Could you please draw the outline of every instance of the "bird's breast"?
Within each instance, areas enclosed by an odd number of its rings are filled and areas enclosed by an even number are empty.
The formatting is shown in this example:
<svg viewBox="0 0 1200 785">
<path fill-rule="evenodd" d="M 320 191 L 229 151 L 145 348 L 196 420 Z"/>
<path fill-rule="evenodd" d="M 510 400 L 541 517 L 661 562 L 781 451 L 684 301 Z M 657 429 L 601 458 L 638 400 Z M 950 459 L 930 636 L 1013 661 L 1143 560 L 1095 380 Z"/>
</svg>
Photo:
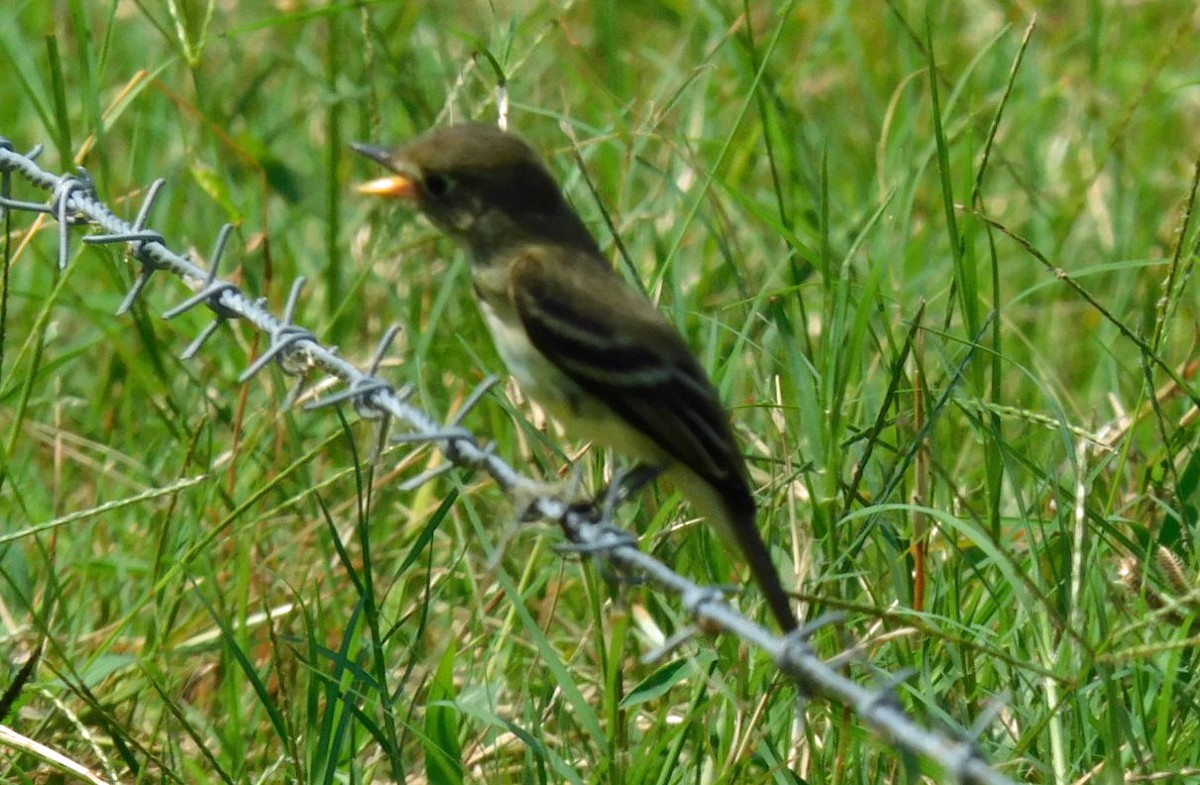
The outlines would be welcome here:
<svg viewBox="0 0 1200 785">
<path fill-rule="evenodd" d="M 560 406 L 577 407 L 581 394 L 578 386 L 533 346 L 524 327 L 515 313 L 500 313 L 501 309 L 481 298 L 481 308 L 501 358 L 526 393 L 547 408 L 556 409 Z"/>
</svg>

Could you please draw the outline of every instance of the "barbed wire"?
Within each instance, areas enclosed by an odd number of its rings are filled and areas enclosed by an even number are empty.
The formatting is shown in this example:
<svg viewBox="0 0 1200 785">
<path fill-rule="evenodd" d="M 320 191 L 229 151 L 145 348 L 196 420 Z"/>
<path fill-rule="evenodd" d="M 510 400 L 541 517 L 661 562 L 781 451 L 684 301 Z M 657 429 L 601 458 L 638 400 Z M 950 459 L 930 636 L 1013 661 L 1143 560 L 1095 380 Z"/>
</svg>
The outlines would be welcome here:
<svg viewBox="0 0 1200 785">
<path fill-rule="evenodd" d="M 182 353 L 184 359 L 194 356 L 225 321 L 240 318 L 270 336 L 269 346 L 237 379 L 242 384 L 275 360 L 287 375 L 301 379 L 287 398 L 294 402 L 307 376 L 317 369 L 346 381 L 347 387 L 304 407 L 311 410 L 350 400 L 361 417 L 379 421 L 381 445 L 393 420 L 405 422 L 412 431 L 391 437 L 393 442 L 425 442 L 438 447 L 448 462 L 404 483 L 412 489 L 456 467 L 482 469 L 508 494 L 523 500 L 526 516 L 558 523 L 573 550 L 608 563 L 624 573 L 638 574 L 679 596 L 695 624 L 672 637 L 647 659 L 657 659 L 700 633 L 724 632 L 736 635 L 767 653 L 777 666 L 797 683 L 802 698 L 815 695 L 845 705 L 884 738 L 904 752 L 932 760 L 958 781 L 991 785 L 1014 785 L 1013 781 L 991 767 L 979 754 L 974 740 L 993 722 L 1001 704 L 988 708 L 963 740 L 921 726 L 904 712 L 895 690 L 909 675 L 900 675 L 881 685 L 865 687 L 840 673 L 840 662 L 823 660 L 808 642 L 817 630 L 841 620 L 840 614 L 830 614 L 781 637 L 739 613 L 719 589 L 703 586 L 681 575 L 639 549 L 636 537 L 613 524 L 612 511 L 624 500 L 617 491 L 596 502 L 584 503 L 555 496 L 549 485 L 522 475 L 461 424 L 496 380 L 492 377 L 477 386 L 452 420 L 443 424 L 411 402 L 412 386 L 397 387 L 376 374 L 399 328 L 391 327 L 383 337 L 366 372 L 321 344 L 312 332 L 294 321 L 305 279 L 294 282 L 281 318 L 267 310 L 265 298 L 255 299 L 217 274 L 233 226 L 220 229 L 207 271 L 167 246 L 164 236 L 149 227 L 149 219 L 165 181 L 157 179 L 150 187 L 132 224 L 117 216 L 99 197 L 86 169 L 55 176 L 36 164 L 41 147 L 20 155 L 9 140 L 0 136 L 0 218 L 9 210 L 50 215 L 58 224 L 58 268 L 67 266 L 72 228 L 93 224 L 106 232 L 83 237 L 85 244 L 123 244 L 139 267 L 137 279 L 116 312 L 119 316 L 131 309 L 157 271 L 168 271 L 180 277 L 195 294 L 162 314 L 167 320 L 204 304 L 216 317 Z M 47 202 L 20 201 L 10 197 L 13 173 L 51 194 Z"/>
</svg>

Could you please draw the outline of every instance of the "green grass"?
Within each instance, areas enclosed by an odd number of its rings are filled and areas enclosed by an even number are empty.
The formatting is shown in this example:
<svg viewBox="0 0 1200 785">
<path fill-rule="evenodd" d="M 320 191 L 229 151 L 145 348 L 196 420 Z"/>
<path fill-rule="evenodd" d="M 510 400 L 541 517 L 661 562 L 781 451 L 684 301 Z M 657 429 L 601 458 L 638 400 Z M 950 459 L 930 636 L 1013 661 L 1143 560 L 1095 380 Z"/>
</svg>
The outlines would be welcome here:
<svg viewBox="0 0 1200 785">
<path fill-rule="evenodd" d="M 689 337 L 734 411 L 778 565 L 803 594 L 806 619 L 841 608 L 849 617 L 812 641 L 828 657 L 859 643 L 849 674 L 869 685 L 911 669 L 898 698 L 922 725 L 964 734 L 998 700 L 1003 706 L 977 739 L 981 751 L 1011 778 L 1033 782 L 1127 781 L 1200 769 L 1194 546 L 1200 481 L 1194 384 L 1196 228 L 1185 219 L 1197 157 L 1197 20 L 1190 2 L 1062 4 L 1031 22 L 1021 4 L 618 2 L 490 4 L 104 2 L 12 3 L 0 32 L 1 133 L 22 150 L 44 142 L 47 169 L 86 165 L 107 202 L 131 218 L 155 177 L 169 185 L 150 222 L 176 248 L 206 259 L 222 222 L 237 224 L 224 273 L 280 309 L 296 276 L 310 279 L 298 320 L 363 365 L 393 321 L 405 327 L 384 371 L 438 417 L 449 417 L 485 374 L 503 371 L 472 302 L 462 255 L 414 216 L 360 200 L 350 183 L 375 173 L 348 150 L 349 140 L 399 140 L 449 118 L 495 120 L 497 78 L 507 80 L 513 126 L 538 146 L 595 232 L 636 278 Z M 235 380 L 266 344 L 248 325 L 224 326 L 194 361 L 176 359 L 208 317 L 158 318 L 187 292 L 160 274 L 129 316 L 112 316 L 135 273 L 116 249 L 73 246 L 68 271 L 57 273 L 55 226 L 25 213 L 8 217 L 0 399 L 0 688 L 44 638 L 45 656 L 3 724 L 119 782 L 895 782 L 915 770 L 842 707 L 814 700 L 795 724 L 795 694 L 764 657 L 732 637 L 696 640 L 655 666 L 637 659 L 687 620 L 677 599 L 640 586 L 610 586 L 597 566 L 555 553 L 553 531 L 514 530 L 512 507 L 486 478 L 455 473 L 413 492 L 399 485 L 437 463 L 434 453 L 397 447 L 372 466 L 373 428 L 352 413 L 281 411 L 291 381 L 272 368 L 240 388 Z M 620 513 L 650 551 L 701 583 L 736 581 L 740 566 L 663 487 Z M 505 384 L 464 423 L 533 476 L 559 477 L 576 452 Z M 5 746 L 0 781 L 60 782 L 42 759 Z M 738 604 L 765 619 L 751 588 Z M 1179 559 L 1179 575 L 1160 564 L 1160 550 Z M 584 459 L 597 486 L 605 463 Z M 16 198 L 46 198 L 17 182 Z"/>
</svg>

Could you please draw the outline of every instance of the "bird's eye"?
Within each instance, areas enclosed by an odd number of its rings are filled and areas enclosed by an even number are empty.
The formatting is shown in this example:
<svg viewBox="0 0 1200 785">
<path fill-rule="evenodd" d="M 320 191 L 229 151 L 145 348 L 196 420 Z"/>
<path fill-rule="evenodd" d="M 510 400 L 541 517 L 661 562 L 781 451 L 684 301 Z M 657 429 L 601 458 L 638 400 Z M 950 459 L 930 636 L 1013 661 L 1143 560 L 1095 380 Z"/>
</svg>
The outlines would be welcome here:
<svg viewBox="0 0 1200 785">
<path fill-rule="evenodd" d="M 429 195 L 435 198 L 441 198 L 447 195 L 450 191 L 452 187 L 452 182 L 446 175 L 436 172 L 431 172 L 426 175 L 424 179 L 424 188 Z"/>
</svg>

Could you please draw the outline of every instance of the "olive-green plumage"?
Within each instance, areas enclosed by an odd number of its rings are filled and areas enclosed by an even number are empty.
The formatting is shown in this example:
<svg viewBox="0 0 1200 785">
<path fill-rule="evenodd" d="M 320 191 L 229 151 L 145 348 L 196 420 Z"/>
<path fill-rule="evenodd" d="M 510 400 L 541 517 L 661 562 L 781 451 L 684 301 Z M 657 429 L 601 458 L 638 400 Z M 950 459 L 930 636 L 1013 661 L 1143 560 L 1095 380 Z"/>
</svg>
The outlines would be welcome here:
<svg viewBox="0 0 1200 785">
<path fill-rule="evenodd" d="M 355 144 L 355 149 L 389 169 L 394 175 L 362 186 L 362 192 L 410 199 L 431 222 L 464 245 L 471 254 L 474 288 L 500 354 L 525 391 L 561 422 L 569 434 L 591 440 L 645 464 L 661 467 L 701 515 L 740 548 L 778 623 L 787 631 L 797 626 L 793 610 L 756 525 L 756 510 L 743 459 L 715 389 L 683 338 L 664 316 L 615 272 L 534 151 L 518 137 L 489 125 L 469 124 L 433 130 L 394 150 Z"/>
</svg>

